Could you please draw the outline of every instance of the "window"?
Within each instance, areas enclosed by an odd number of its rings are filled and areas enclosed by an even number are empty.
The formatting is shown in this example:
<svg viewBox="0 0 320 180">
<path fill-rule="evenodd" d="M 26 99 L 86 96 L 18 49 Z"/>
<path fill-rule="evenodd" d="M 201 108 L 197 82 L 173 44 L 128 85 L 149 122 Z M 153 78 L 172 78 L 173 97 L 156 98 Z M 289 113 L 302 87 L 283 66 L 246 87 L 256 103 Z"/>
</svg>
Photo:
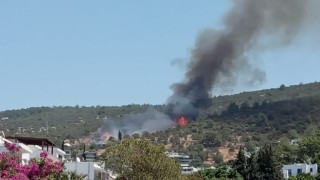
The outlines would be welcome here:
<svg viewBox="0 0 320 180">
<path fill-rule="evenodd" d="M 292 176 L 292 172 L 291 169 L 288 169 L 288 176 L 291 177 Z"/>
<path fill-rule="evenodd" d="M 313 168 L 310 168 L 310 173 L 314 172 L 313 171 Z"/>
<path fill-rule="evenodd" d="M 302 173 L 302 169 L 297 169 L 297 174 L 301 174 Z"/>
</svg>

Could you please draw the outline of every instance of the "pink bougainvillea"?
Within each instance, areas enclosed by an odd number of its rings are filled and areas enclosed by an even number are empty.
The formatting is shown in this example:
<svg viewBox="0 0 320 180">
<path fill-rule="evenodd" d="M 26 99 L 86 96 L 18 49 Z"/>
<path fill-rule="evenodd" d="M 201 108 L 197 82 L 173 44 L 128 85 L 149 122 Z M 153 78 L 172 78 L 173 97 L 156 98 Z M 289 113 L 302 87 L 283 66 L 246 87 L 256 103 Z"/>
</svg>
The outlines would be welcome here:
<svg viewBox="0 0 320 180">
<path fill-rule="evenodd" d="M 33 179 L 31 180 L 45 179 L 50 176 L 61 173 L 63 170 L 63 163 L 59 161 L 55 162 L 51 159 L 47 158 L 48 153 L 44 151 L 40 154 L 40 158 L 31 159 L 27 165 L 22 165 L 20 162 L 18 152 L 20 147 L 12 143 L 5 142 L 5 147 L 10 151 L 0 153 L 0 179 L 21 180 Z"/>
<path fill-rule="evenodd" d="M 11 152 L 18 152 L 20 148 L 18 148 L 20 147 L 12 143 L 9 143 L 5 141 L 5 143 L 4 143 L 6 148 Z"/>
<path fill-rule="evenodd" d="M 46 151 L 44 151 L 40 153 L 40 157 L 45 158 L 47 158 L 48 154 Z"/>
</svg>

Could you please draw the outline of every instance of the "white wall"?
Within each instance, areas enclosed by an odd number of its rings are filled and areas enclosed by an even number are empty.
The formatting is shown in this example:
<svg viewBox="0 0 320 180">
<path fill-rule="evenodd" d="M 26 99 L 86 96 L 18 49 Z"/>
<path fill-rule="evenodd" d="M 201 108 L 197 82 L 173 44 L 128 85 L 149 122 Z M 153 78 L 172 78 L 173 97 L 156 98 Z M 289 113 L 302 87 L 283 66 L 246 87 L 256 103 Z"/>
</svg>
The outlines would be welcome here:
<svg viewBox="0 0 320 180">
<path fill-rule="evenodd" d="M 28 164 L 28 163 L 30 159 L 30 153 L 22 153 L 21 156 L 22 161 L 22 165 L 24 165 Z"/>
<path fill-rule="evenodd" d="M 34 145 L 26 145 L 22 143 L 17 144 L 21 147 L 19 151 L 20 156 L 23 161 L 22 160 L 22 164 L 26 164 L 32 158 L 38 158 L 40 157 L 40 153 L 47 150 L 47 148 L 44 148 L 44 151 L 40 146 Z M 65 152 L 58 148 L 54 148 L 53 151 L 53 156 L 51 153 L 51 148 L 50 146 L 48 153 L 48 158 L 49 158 L 55 161 L 59 161 L 64 160 L 64 158 Z M 4 145 L 5 140 L 7 142 L 12 143 L 12 142 L 0 136 L 0 152 L 8 152 L 7 148 Z M 63 159 L 58 159 L 59 154 L 62 158 Z"/>
<path fill-rule="evenodd" d="M 298 175 L 298 169 L 301 169 L 302 171 L 302 173 L 311 173 L 309 174 L 316 175 L 318 171 L 318 169 L 317 164 L 307 164 L 303 163 L 305 164 L 298 164 L 284 165 L 282 169 L 283 171 L 284 178 L 287 179 L 290 177 L 289 174 L 289 170 L 291 170 L 291 176 L 295 176 Z M 312 167 L 312 172 L 310 172 L 310 171 Z"/>
<path fill-rule="evenodd" d="M 66 155 L 65 151 L 64 151 L 59 148 L 53 148 L 53 155 L 54 157 L 62 160 L 62 161 L 65 160 L 65 153 Z M 61 157 L 62 158 L 59 158 L 59 154 Z M 51 152 L 52 151 L 48 152 L 51 153 Z"/>
<path fill-rule="evenodd" d="M 92 162 L 66 162 L 65 165 L 66 171 L 74 172 L 79 175 L 89 175 L 85 178 L 89 180 L 94 180 L 94 163 Z"/>
</svg>

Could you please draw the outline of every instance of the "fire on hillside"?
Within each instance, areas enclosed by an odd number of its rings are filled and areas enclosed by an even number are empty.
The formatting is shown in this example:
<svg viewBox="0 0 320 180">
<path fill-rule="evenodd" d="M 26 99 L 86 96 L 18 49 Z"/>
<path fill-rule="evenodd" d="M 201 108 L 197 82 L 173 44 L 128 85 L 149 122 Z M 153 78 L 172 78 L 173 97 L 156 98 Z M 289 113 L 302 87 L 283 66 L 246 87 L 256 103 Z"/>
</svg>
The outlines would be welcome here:
<svg viewBox="0 0 320 180">
<path fill-rule="evenodd" d="M 187 118 L 183 117 L 185 116 L 180 116 L 178 119 L 178 123 L 180 126 L 184 126 L 188 124 L 188 122 Z"/>
<path fill-rule="evenodd" d="M 98 130 L 99 133 L 108 132 L 116 137 L 119 129 L 126 134 L 142 133 L 146 131 L 151 132 L 162 131 L 174 126 L 187 124 L 187 118 L 192 121 L 199 119 L 199 115 L 202 110 L 209 108 L 212 104 L 212 95 L 218 91 L 233 90 L 233 88 L 242 85 L 249 87 L 254 87 L 266 82 L 266 73 L 258 66 L 262 63 L 255 57 L 274 48 L 290 46 L 301 38 L 301 32 L 317 29 L 314 25 L 318 24 L 318 15 L 317 11 L 320 4 L 318 0 L 292 0 L 289 4 L 287 0 L 242 0 L 240 2 L 236 1 L 232 4 L 231 9 L 226 13 L 221 22 L 221 27 L 217 28 L 207 28 L 199 33 L 184 67 L 184 78 L 179 82 L 173 83 L 170 87 L 173 92 L 168 98 L 165 107 L 159 106 L 156 108 L 151 107 L 145 111 L 136 111 L 121 117 L 121 120 L 114 118 L 106 119 Z M 156 78 L 153 83 L 157 83 Z"/>
</svg>

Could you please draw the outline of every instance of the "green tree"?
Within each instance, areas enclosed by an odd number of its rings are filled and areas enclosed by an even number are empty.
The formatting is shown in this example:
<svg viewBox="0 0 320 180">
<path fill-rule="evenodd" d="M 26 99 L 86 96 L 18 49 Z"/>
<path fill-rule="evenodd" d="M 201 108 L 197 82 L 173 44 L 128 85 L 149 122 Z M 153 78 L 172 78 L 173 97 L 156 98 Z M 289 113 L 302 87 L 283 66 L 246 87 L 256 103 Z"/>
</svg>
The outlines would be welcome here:
<svg viewBox="0 0 320 180">
<path fill-rule="evenodd" d="M 135 140 L 136 139 L 140 138 L 140 134 L 136 133 L 132 134 L 132 136 Z"/>
<path fill-rule="evenodd" d="M 217 164 L 220 164 L 224 162 L 223 155 L 222 157 L 221 153 L 218 153 L 214 155 L 213 154 L 213 158 L 212 156 L 214 162 Z"/>
<path fill-rule="evenodd" d="M 305 161 L 311 161 L 312 157 L 313 159 L 317 153 L 320 152 L 320 136 L 312 135 L 314 136 L 308 136 L 304 138 L 299 141 L 299 158 Z"/>
<path fill-rule="evenodd" d="M 104 156 L 106 163 L 106 167 L 113 170 L 125 179 L 130 177 L 130 180 L 142 180 L 140 179 L 149 180 L 155 179 L 162 180 L 172 180 L 181 179 L 181 173 L 179 164 L 174 160 L 165 155 L 164 151 L 164 147 L 159 145 L 155 145 L 149 142 L 144 140 L 126 139 L 121 143 L 107 148 Z"/>
<path fill-rule="evenodd" d="M 217 134 L 213 132 L 207 132 L 206 134 L 205 132 L 203 139 L 202 138 L 201 142 L 205 147 L 219 147 L 221 144 L 221 142 L 217 136 Z"/>
<path fill-rule="evenodd" d="M 282 91 L 285 90 L 286 86 L 283 84 L 282 83 L 279 89 Z"/>
<path fill-rule="evenodd" d="M 227 166 L 220 166 L 215 169 L 206 169 L 199 171 L 194 174 L 194 176 L 200 178 L 200 179 L 211 180 L 241 180 L 243 179 L 241 175 L 234 169 Z"/>
<path fill-rule="evenodd" d="M 244 148 L 241 146 L 238 153 L 237 158 L 234 163 L 234 166 L 238 173 L 242 175 L 242 177 L 246 178 L 247 176 L 247 157 L 246 159 Z"/>
<path fill-rule="evenodd" d="M 253 152 L 247 160 L 247 177 L 244 179 L 251 180 L 255 180 L 259 178 L 259 171 L 257 163 L 257 156 L 255 152 Z"/>
<path fill-rule="evenodd" d="M 208 158 L 208 152 L 202 151 L 199 152 L 199 157 L 200 157 L 202 161 L 206 161 Z"/>
<path fill-rule="evenodd" d="M 269 121 L 267 116 L 263 113 L 259 113 L 258 115 L 258 119 L 259 119 L 256 125 L 259 127 L 268 127 L 269 126 L 269 122 L 267 121 Z"/>
<path fill-rule="evenodd" d="M 266 145 L 260 149 L 258 153 L 257 161 L 259 178 L 257 179 L 266 180 L 279 180 L 283 179 L 283 177 L 281 171 L 281 164 L 277 155 L 270 145 Z"/>
<path fill-rule="evenodd" d="M 174 136 L 170 138 L 170 142 L 173 144 L 178 145 L 180 144 L 180 138 L 178 136 Z"/>
<path fill-rule="evenodd" d="M 238 113 L 240 108 L 239 107 L 236 103 L 230 103 L 227 109 L 227 110 L 229 114 Z"/>
<path fill-rule="evenodd" d="M 300 136 L 299 135 L 295 129 L 290 129 L 292 130 L 289 130 L 288 134 L 288 138 L 291 139 L 296 139 Z"/>
<path fill-rule="evenodd" d="M 91 144 L 89 148 L 91 149 L 95 149 L 96 148 L 96 144 Z"/>
<path fill-rule="evenodd" d="M 316 163 L 316 164 L 320 165 L 320 153 L 318 153 L 313 157 L 312 162 L 312 163 Z M 319 173 L 319 168 L 318 171 Z"/>
<path fill-rule="evenodd" d="M 242 112 L 246 112 L 250 110 L 251 108 L 247 102 L 243 102 L 240 107 L 240 109 Z"/>
<path fill-rule="evenodd" d="M 245 145 L 245 149 L 249 152 L 251 153 L 256 151 L 256 147 L 257 147 L 259 143 L 257 141 L 253 141 L 252 140 L 248 141 Z"/>
<path fill-rule="evenodd" d="M 280 145 L 278 150 L 281 154 L 281 162 L 284 164 L 290 164 L 295 163 L 299 161 L 298 156 L 298 146 L 292 145 L 288 143 L 284 143 Z"/>
</svg>

